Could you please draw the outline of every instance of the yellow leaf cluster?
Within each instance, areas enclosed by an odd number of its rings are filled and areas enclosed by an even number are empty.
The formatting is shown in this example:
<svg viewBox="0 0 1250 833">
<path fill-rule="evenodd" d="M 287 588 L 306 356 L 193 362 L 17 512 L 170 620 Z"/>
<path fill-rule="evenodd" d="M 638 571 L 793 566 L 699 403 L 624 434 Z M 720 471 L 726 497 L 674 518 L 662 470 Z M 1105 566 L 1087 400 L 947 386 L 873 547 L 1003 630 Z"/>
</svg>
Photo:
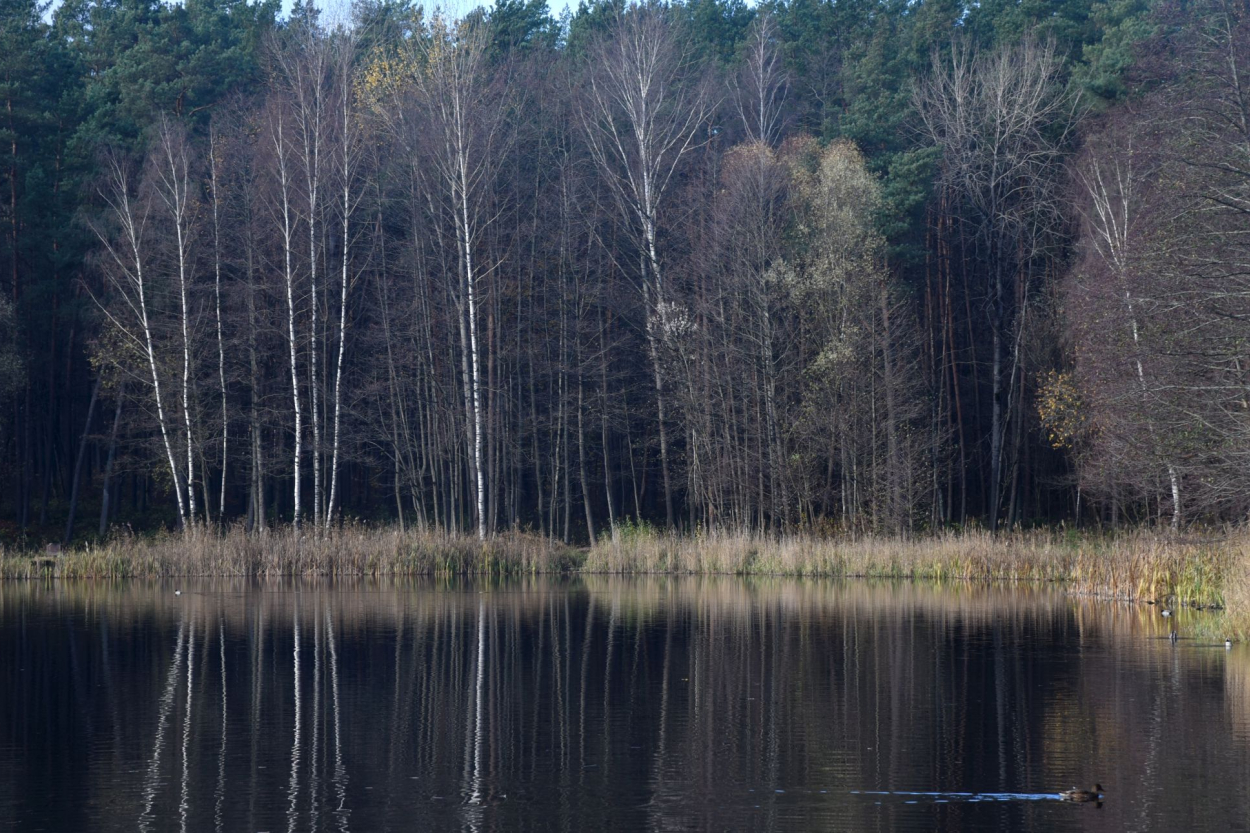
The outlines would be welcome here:
<svg viewBox="0 0 1250 833">
<path fill-rule="evenodd" d="M 362 101 L 366 106 L 376 109 L 385 107 L 408 85 L 417 69 L 411 52 L 403 51 L 393 48 L 378 48 L 365 60 L 359 79 L 359 94 Z"/>
<path fill-rule="evenodd" d="M 1086 429 L 1087 418 L 1084 405 L 1070 373 L 1050 370 L 1040 382 L 1036 402 L 1039 418 L 1048 440 L 1055 449 L 1072 448 Z"/>
</svg>

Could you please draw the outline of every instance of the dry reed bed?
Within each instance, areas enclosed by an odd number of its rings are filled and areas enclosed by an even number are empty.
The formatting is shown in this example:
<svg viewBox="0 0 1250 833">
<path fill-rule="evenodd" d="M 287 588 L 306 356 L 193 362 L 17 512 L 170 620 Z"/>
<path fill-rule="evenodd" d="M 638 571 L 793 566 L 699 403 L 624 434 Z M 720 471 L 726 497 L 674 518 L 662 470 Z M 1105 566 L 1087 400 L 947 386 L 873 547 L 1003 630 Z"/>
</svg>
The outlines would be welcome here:
<svg viewBox="0 0 1250 833">
<path fill-rule="evenodd" d="M 534 535 L 506 533 L 484 543 L 466 535 L 351 526 L 324 534 L 281 529 L 256 537 L 236 527 L 220 535 L 202 530 L 192 535 L 122 536 L 50 559 L 32 558 L 29 553 L 0 553 L 0 577 L 108 578 L 182 576 L 310 576 L 511 575 L 569 571 L 610 574 L 712 574 L 904 578 L 937 581 L 1024 581 L 1061 583 L 1067 592 L 1136 601 L 1157 600 L 1200 607 L 1221 606 L 1225 611 L 1203 627 L 1212 634 L 1250 640 L 1250 533 L 1242 531 L 1220 537 L 1178 537 L 1139 532 L 1112 537 L 1071 536 L 1050 532 L 991 534 L 983 531 L 949 532 L 914 538 L 865 536 L 829 539 L 798 535 L 780 538 L 716 532 L 682 536 L 636 527 L 622 528 L 614 541 L 605 538 L 584 554 Z"/>
<path fill-rule="evenodd" d="M 203 529 L 189 534 L 164 534 L 152 537 L 120 536 L 49 558 L 32 558 L 30 554 L 0 554 L 0 577 L 114 578 L 184 576 L 322 576 L 455 575 L 553 572 L 572 568 L 573 551 L 536 536 L 508 533 L 484 542 L 462 535 L 351 526 L 323 534 L 287 528 L 253 536 L 236 527 L 220 535 Z"/>
<path fill-rule="evenodd" d="M 590 572 L 614 573 L 761 574 L 898 578 L 930 580 L 1059 582 L 1070 593 L 1139 602 L 1160 601 L 1173 605 L 1220 609 L 1219 616 L 1205 617 L 1196 629 L 1204 635 L 1250 640 L 1250 532 L 1242 531 L 1222 536 L 1190 537 L 1162 535 L 1141 531 L 1112 537 L 1070 536 L 1055 532 L 1018 532 L 993 534 L 983 531 L 947 532 L 912 538 L 870 536 L 827 539 L 802 536 L 779 538 L 715 532 L 693 536 L 669 535 L 646 528 L 627 528 L 613 541 L 605 540 L 591 550 L 583 569 Z"/>
<path fill-rule="evenodd" d="M 584 570 L 608 573 L 710 573 L 850 576 L 950 580 L 1064 582 L 1069 591 L 1132 600 L 1157 600 L 1173 596 L 1190 604 L 1208 606 L 1223 602 L 1224 578 L 1234 559 L 1234 547 L 1212 540 L 1186 540 L 1139 533 L 1116 538 L 1079 538 L 1074 540 L 1048 533 L 945 532 L 926 537 L 906 538 L 869 537 L 826 539 L 801 536 L 778 538 L 714 533 L 688 537 L 629 529 L 614 542 L 606 540 L 590 551 Z"/>
</svg>

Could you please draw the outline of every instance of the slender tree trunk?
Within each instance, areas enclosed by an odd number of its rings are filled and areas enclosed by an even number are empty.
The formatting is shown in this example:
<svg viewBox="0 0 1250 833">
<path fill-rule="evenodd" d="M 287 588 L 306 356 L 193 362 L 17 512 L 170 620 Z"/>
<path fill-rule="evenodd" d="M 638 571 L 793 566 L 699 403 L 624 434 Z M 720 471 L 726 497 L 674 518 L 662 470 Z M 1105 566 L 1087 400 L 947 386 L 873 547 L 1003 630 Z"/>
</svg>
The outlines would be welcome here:
<svg viewBox="0 0 1250 833">
<path fill-rule="evenodd" d="M 613 541 L 617 541 L 617 524 L 613 496 L 608 420 L 608 381 L 607 366 L 606 313 L 600 311 L 600 394 L 601 440 L 604 470 L 604 484 L 611 536 Z"/>
<path fill-rule="evenodd" d="M 222 421 L 219 511 L 219 522 L 224 526 L 228 473 L 228 459 L 229 419 L 224 354 L 224 344 L 221 302 L 221 269 L 219 203 L 216 152 L 216 132 L 210 127 L 209 143 L 210 187 L 212 207 L 214 258 L 214 294 L 218 356 L 218 374 Z"/>
<path fill-rule="evenodd" d="M 134 293 L 130 306 L 136 310 L 142 336 L 134 336 L 134 342 L 142 348 L 151 376 L 158 423 L 177 503 L 180 525 L 185 528 L 188 521 L 182 481 L 170 438 L 152 334 L 152 330 L 147 301 L 147 290 L 143 252 L 143 219 L 137 217 L 130 199 L 128 178 L 120 165 L 115 161 L 110 164 L 112 184 L 110 201 L 120 225 L 125 247 L 125 254 L 106 239 L 101 237 L 110 257 L 124 275 L 124 289 Z"/>
<path fill-rule="evenodd" d="M 580 356 L 579 358 L 578 389 L 578 415 L 577 419 L 579 475 L 589 541 L 593 545 L 596 539 L 595 529 L 587 474 L 583 422 L 583 417 L 585 409 L 583 380 L 580 371 Z"/>
<path fill-rule="evenodd" d="M 111 510 L 112 478 L 118 432 L 121 421 L 122 410 L 124 398 L 125 383 L 123 378 L 116 393 L 116 402 L 103 476 L 101 508 L 98 533 L 102 539 L 107 531 Z"/>
<path fill-rule="evenodd" d="M 86 452 L 87 443 L 103 376 L 102 371 L 97 374 L 96 382 L 93 387 L 71 481 L 71 490 L 66 527 L 62 542 L 67 545 L 72 538 L 78 500 L 82 465 Z"/>
<path fill-rule="evenodd" d="M 353 116 L 351 104 L 351 86 L 346 79 L 339 79 L 342 86 L 342 122 L 339 128 L 343 131 L 342 164 L 341 174 L 342 180 L 342 263 L 340 295 L 339 339 L 334 382 L 332 454 L 329 503 L 326 515 L 326 528 L 329 529 L 336 511 L 338 472 L 339 466 L 343 362 L 345 350 L 349 283 L 350 243 L 350 223 L 353 206 L 351 195 L 352 172 L 351 167 Z"/>
<path fill-rule="evenodd" d="M 290 194 L 290 179 L 287 167 L 287 141 L 284 129 L 284 114 L 278 113 L 273 137 L 275 146 L 278 182 L 280 192 L 281 230 L 283 250 L 290 374 L 294 416 L 293 489 L 293 505 L 292 524 L 297 530 L 300 526 L 301 512 L 302 415 L 297 362 L 296 310 L 294 296 L 294 275 L 292 259 L 293 239 L 294 234 Z"/>
</svg>

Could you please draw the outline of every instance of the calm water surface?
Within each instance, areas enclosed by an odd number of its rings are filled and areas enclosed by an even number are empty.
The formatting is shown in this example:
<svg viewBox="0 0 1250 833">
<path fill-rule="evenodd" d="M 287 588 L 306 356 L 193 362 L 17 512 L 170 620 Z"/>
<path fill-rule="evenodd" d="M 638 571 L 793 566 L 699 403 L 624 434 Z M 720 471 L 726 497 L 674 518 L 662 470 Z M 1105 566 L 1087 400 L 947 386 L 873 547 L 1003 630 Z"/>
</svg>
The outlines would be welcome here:
<svg viewBox="0 0 1250 833">
<path fill-rule="evenodd" d="M 0 828 L 28 831 L 579 830 L 1250 830 L 1250 650 L 1166 639 L 1168 624 L 1155 611 L 1025 589 L 769 580 L 588 578 L 507 583 L 223 583 L 141 584 L 4 583 L 0 593 Z M 1057 802 L 1055 791 L 1098 781 L 1108 793 L 1102 807 Z"/>
</svg>

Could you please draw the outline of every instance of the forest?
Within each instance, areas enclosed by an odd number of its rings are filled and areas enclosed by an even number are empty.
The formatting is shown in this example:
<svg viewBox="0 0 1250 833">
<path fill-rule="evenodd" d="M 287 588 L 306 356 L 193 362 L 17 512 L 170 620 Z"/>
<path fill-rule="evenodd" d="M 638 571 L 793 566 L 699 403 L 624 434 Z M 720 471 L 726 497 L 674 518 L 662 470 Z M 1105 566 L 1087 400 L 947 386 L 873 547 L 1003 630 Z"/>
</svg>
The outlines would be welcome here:
<svg viewBox="0 0 1250 833">
<path fill-rule="evenodd" d="M 119 529 L 331 527 L 356 521 L 488 536 L 514 529 L 568 542 L 594 541 L 623 527 L 823 534 L 1049 526 L 1193 528 L 1244 520 L 1250 499 L 1250 4 L 1239 0 L 851 0 L 592 0 L 557 15 L 541 0 L 505 0 L 458 15 L 397 0 L 360 0 L 341 10 L 263 0 L 2 0 L 0 33 L 0 543 L 86 540 Z"/>
</svg>

